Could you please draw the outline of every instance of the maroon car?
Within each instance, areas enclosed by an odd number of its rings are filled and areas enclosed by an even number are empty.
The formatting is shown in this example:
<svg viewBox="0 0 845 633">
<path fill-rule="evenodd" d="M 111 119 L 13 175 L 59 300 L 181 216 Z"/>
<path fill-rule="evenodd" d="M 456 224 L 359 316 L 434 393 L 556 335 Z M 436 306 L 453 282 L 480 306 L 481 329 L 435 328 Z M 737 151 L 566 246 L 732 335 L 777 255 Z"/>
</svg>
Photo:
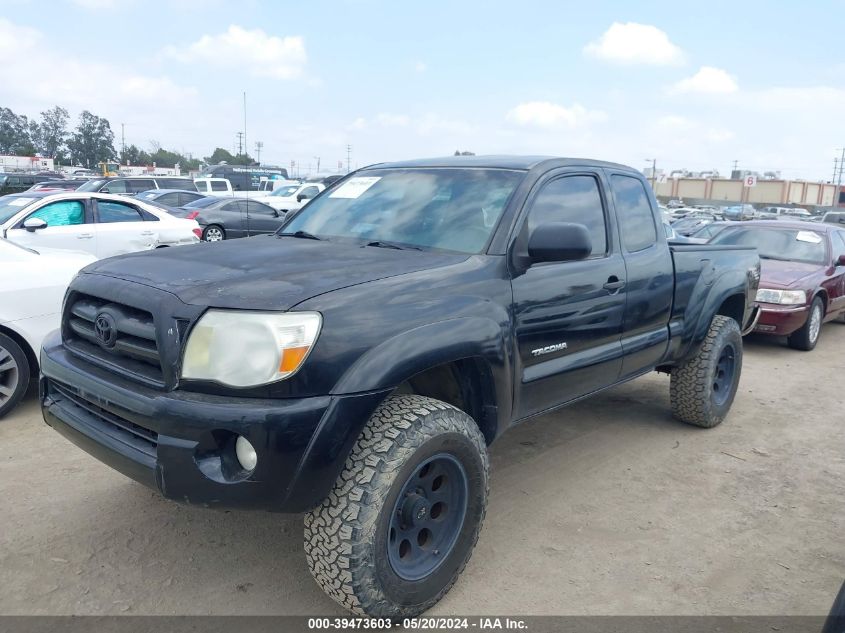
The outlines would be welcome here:
<svg viewBox="0 0 845 633">
<path fill-rule="evenodd" d="M 761 278 L 756 300 L 762 309 L 755 331 L 769 334 L 787 336 L 789 345 L 793 348 L 808 351 L 815 347 L 822 323 L 836 319 L 845 319 L 845 227 L 798 221 L 751 221 L 726 228 L 709 242 L 715 244 L 756 246 L 761 260 Z"/>
</svg>

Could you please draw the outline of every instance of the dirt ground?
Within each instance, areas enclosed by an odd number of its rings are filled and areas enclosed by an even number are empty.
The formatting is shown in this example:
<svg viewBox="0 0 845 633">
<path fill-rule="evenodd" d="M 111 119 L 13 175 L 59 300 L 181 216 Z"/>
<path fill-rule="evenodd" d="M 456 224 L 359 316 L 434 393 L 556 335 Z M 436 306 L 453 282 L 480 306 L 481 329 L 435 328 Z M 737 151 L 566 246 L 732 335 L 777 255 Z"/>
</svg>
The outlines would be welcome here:
<svg viewBox="0 0 845 633">
<path fill-rule="evenodd" d="M 845 574 L 845 439 L 842 386 L 845 375 L 845 325 L 825 325 L 818 349 L 810 354 L 790 350 L 780 341 L 763 338 L 748 339 L 740 391 L 728 420 L 715 430 L 692 429 L 676 422 L 669 415 L 668 377 L 652 375 L 514 429 L 498 441 L 492 451 L 492 493 L 486 523 L 469 566 L 453 590 L 432 612 L 437 614 L 816 615 L 826 613 Z M 94 460 L 44 425 L 32 396 L 0 425 L 0 614 L 341 614 L 311 580 L 303 554 L 301 517 L 215 511 L 173 504 Z"/>
</svg>

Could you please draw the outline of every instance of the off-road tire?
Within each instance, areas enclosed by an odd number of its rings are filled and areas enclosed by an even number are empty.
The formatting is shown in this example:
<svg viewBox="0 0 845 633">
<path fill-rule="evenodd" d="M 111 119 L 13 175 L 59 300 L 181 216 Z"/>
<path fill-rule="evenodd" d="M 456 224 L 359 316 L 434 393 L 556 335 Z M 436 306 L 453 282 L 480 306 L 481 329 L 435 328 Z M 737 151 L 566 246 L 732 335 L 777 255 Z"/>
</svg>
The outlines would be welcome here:
<svg viewBox="0 0 845 633">
<path fill-rule="evenodd" d="M 484 437 L 471 417 L 459 409 L 435 399 L 413 395 L 395 395 L 387 398 L 375 411 L 359 436 L 333 489 L 322 503 L 305 517 L 305 551 L 311 573 L 322 589 L 341 606 L 359 615 L 397 619 L 416 616 L 431 607 L 445 595 L 463 570 L 478 539 L 487 504 L 489 463 Z M 436 569 L 419 581 L 405 581 L 392 569 L 387 550 L 388 531 L 396 501 L 407 479 L 422 462 L 444 452 L 457 458 L 466 472 L 468 491 L 465 516 L 454 545 Z"/>
<path fill-rule="evenodd" d="M 820 337 L 820 331 L 824 315 L 824 303 L 820 297 L 815 297 L 807 314 L 807 319 L 803 326 L 790 335 L 787 340 L 788 344 L 791 348 L 803 351 L 812 351 L 816 346 Z M 818 331 L 812 332 L 811 322 L 814 311 L 818 311 L 819 315 Z"/>
<path fill-rule="evenodd" d="M 214 224 L 205 227 L 202 232 L 202 241 L 208 242 L 211 241 L 222 241 L 227 239 L 225 230 L 221 226 Z M 208 237 L 209 232 L 213 232 L 218 230 L 221 236 L 220 240 L 209 240 Z"/>
<path fill-rule="evenodd" d="M 31 381 L 31 369 L 26 353 L 14 339 L 0 333 L 0 390 L 0 419 L 14 408 L 25 394 Z"/>
<path fill-rule="evenodd" d="M 738 388 L 742 364 L 742 339 L 739 326 L 735 320 L 725 316 L 717 315 L 713 318 L 706 337 L 696 352 L 680 366 L 673 368 L 671 373 L 670 390 L 671 405 L 674 416 L 685 423 L 705 428 L 711 428 L 721 423 L 729 411 Z M 727 346 L 732 346 L 735 364 L 734 373 L 727 395 L 718 397 L 714 392 L 714 383 L 720 358 Z"/>
</svg>

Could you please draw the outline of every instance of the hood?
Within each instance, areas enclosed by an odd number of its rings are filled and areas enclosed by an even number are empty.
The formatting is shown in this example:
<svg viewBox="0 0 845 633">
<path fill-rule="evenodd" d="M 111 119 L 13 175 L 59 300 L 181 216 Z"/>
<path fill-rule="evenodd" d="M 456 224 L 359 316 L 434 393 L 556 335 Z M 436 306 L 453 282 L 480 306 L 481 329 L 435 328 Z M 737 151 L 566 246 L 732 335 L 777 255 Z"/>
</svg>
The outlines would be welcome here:
<svg viewBox="0 0 845 633">
<path fill-rule="evenodd" d="M 466 260 L 469 256 L 464 254 L 388 249 L 353 244 L 286 237 L 262 236 L 219 242 L 167 248 L 104 259 L 86 268 L 84 272 L 108 276 L 159 288 L 176 295 L 183 303 L 220 308 L 272 310 L 286 310 L 307 299 L 342 288 L 385 278 L 448 265 Z"/>
<path fill-rule="evenodd" d="M 760 288 L 802 288 L 802 284 L 808 284 L 812 276 L 822 271 L 824 267 L 820 264 L 816 264 L 768 259 L 761 259 L 761 273 Z"/>
</svg>

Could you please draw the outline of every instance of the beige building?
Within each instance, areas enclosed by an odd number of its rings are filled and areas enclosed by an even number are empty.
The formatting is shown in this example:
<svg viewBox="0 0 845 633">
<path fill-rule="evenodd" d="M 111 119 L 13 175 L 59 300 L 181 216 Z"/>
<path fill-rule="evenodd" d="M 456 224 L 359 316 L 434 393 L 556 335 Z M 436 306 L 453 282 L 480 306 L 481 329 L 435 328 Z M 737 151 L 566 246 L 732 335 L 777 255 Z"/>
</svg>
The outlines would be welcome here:
<svg viewBox="0 0 845 633">
<path fill-rule="evenodd" d="M 686 201 L 710 201 L 719 203 L 792 204 L 814 206 L 834 206 L 835 185 L 817 182 L 778 180 L 757 180 L 756 185 L 752 187 L 746 187 L 743 180 L 686 178 L 677 178 L 654 183 L 656 196 L 670 198 L 680 198 Z"/>
</svg>

